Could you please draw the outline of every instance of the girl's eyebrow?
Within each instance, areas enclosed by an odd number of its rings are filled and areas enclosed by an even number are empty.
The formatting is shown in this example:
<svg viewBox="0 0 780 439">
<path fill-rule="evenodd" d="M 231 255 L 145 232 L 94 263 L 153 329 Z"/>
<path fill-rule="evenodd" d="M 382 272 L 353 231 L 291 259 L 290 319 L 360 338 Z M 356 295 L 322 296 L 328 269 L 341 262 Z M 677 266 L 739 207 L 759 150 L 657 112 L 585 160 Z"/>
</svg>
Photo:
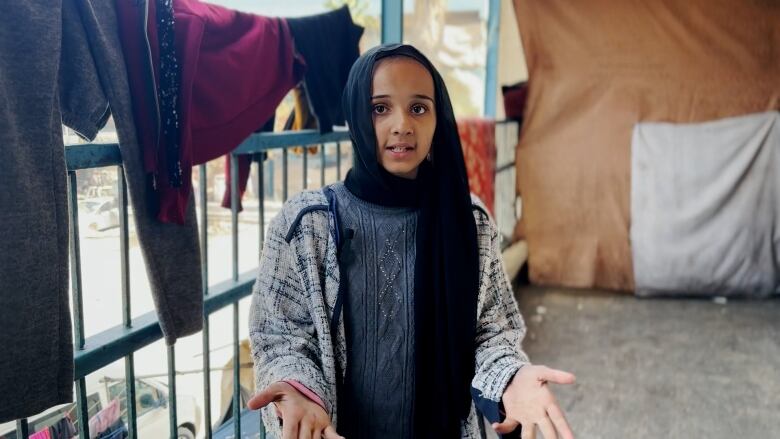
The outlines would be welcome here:
<svg viewBox="0 0 780 439">
<path fill-rule="evenodd" d="M 432 98 L 426 95 L 422 94 L 416 94 L 412 96 L 420 99 L 426 99 L 432 102 L 433 104 L 434 100 Z M 382 95 L 376 95 L 371 97 L 371 100 L 379 99 L 388 98 L 391 96 L 389 95 L 384 94 Z"/>
</svg>

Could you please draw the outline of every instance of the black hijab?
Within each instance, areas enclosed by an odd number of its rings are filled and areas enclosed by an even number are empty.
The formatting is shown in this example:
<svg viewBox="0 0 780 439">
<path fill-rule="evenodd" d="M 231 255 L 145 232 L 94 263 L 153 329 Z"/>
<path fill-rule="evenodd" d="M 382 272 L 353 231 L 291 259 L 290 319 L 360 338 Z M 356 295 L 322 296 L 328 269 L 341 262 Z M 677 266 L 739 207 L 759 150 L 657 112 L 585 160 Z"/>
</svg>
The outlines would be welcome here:
<svg viewBox="0 0 780 439">
<path fill-rule="evenodd" d="M 416 233 L 416 258 L 414 279 L 415 369 L 414 429 L 416 438 L 445 437 L 460 437 L 460 421 L 467 418 L 470 407 L 470 383 L 474 374 L 476 315 L 478 288 L 478 254 L 476 230 L 463 155 L 450 99 L 442 78 L 427 58 L 411 45 L 392 44 L 375 47 L 364 54 L 352 66 L 342 101 L 354 149 L 354 163 L 345 180 L 346 187 L 358 197 L 372 203 L 387 206 L 414 206 L 420 209 Z M 415 180 L 393 176 L 378 163 L 376 139 L 372 118 L 371 90 L 375 67 L 380 59 L 400 56 L 412 58 L 426 68 L 433 78 L 436 123 L 431 152 L 434 162 L 424 161 Z"/>
</svg>

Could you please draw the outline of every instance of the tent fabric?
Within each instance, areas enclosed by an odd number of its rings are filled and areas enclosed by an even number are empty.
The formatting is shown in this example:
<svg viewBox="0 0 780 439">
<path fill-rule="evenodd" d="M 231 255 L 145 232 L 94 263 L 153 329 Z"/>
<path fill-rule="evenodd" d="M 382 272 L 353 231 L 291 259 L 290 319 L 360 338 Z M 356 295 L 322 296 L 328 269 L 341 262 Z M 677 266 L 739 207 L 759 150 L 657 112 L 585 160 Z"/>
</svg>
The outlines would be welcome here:
<svg viewBox="0 0 780 439">
<path fill-rule="evenodd" d="M 634 129 L 632 138 L 631 239 L 637 293 L 641 295 L 685 293 L 689 294 L 766 296 L 780 292 L 780 114 L 775 111 L 702 123 L 683 124 L 665 123 L 640 123 Z"/>
<path fill-rule="evenodd" d="M 518 191 L 523 200 L 523 214 L 517 230 L 529 243 L 529 276 L 535 284 L 632 290 L 635 285 L 630 238 L 631 137 L 634 124 L 651 121 L 685 123 L 701 122 L 780 108 L 780 8 L 776 2 L 761 0 L 694 0 L 683 2 L 672 0 L 593 0 L 584 2 L 513 0 L 529 71 L 529 92 L 523 128 L 517 151 Z"/>
</svg>

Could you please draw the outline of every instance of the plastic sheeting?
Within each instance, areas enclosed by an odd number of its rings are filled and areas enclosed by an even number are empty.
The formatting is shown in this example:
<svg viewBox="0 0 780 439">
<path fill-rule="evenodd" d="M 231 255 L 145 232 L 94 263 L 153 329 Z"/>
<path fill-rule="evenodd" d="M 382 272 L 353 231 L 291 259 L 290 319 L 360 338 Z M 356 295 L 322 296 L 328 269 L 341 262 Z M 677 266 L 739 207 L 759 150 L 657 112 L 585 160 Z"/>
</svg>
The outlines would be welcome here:
<svg viewBox="0 0 780 439">
<path fill-rule="evenodd" d="M 775 1 L 757 0 L 734 1 L 730 0 L 590 0 L 586 2 L 513 0 L 529 71 L 529 96 L 517 156 L 518 191 L 523 200 L 523 213 L 517 232 L 529 242 L 529 277 L 536 284 L 633 290 L 634 272 L 630 242 L 631 135 L 633 127 L 640 122 L 693 123 L 780 109 L 780 9 Z"/>
<path fill-rule="evenodd" d="M 765 296 L 780 291 L 780 113 L 769 112 L 704 123 L 683 124 L 661 123 L 640 123 L 634 128 L 632 141 L 631 240 L 637 294 L 667 294 L 746 295 Z"/>
</svg>

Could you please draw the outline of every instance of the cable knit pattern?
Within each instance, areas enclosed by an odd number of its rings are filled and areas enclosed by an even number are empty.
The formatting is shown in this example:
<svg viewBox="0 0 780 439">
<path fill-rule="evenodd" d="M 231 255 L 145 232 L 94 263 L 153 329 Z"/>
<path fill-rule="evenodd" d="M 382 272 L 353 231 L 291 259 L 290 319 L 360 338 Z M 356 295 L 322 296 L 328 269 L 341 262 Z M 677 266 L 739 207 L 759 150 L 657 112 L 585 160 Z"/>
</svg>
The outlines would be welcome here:
<svg viewBox="0 0 780 439">
<path fill-rule="evenodd" d="M 413 208 L 379 206 L 362 200 L 351 193 L 342 182 L 331 185 L 338 200 L 338 212 L 342 229 L 354 229 L 353 238 L 344 243 L 341 256 L 342 272 L 348 280 L 343 316 L 349 349 L 347 359 L 350 368 L 339 394 L 341 419 L 339 432 L 342 436 L 369 439 L 410 437 L 412 429 L 415 369 L 414 348 L 415 332 L 414 311 L 417 211 Z"/>
<path fill-rule="evenodd" d="M 346 342 L 342 318 L 332 344 L 329 324 L 338 291 L 339 275 L 334 238 L 334 223 L 327 211 L 315 211 L 304 215 L 289 244 L 285 240 L 289 227 L 303 208 L 315 205 L 328 205 L 325 196 L 319 191 L 304 191 L 286 202 L 282 210 L 270 223 L 253 292 L 249 326 L 257 388 L 261 389 L 279 380 L 296 380 L 320 396 L 337 430 L 336 371 L 346 372 Z M 521 348 L 525 327 L 500 257 L 498 230 L 481 202 L 473 196 L 478 242 L 480 271 L 475 369 L 472 385 L 487 399 L 498 402 L 512 375 L 529 360 Z M 469 417 L 463 423 L 461 438 L 479 438 L 483 436 L 473 404 Z M 272 406 L 263 409 L 264 422 L 270 433 L 281 437 L 278 420 Z"/>
</svg>

